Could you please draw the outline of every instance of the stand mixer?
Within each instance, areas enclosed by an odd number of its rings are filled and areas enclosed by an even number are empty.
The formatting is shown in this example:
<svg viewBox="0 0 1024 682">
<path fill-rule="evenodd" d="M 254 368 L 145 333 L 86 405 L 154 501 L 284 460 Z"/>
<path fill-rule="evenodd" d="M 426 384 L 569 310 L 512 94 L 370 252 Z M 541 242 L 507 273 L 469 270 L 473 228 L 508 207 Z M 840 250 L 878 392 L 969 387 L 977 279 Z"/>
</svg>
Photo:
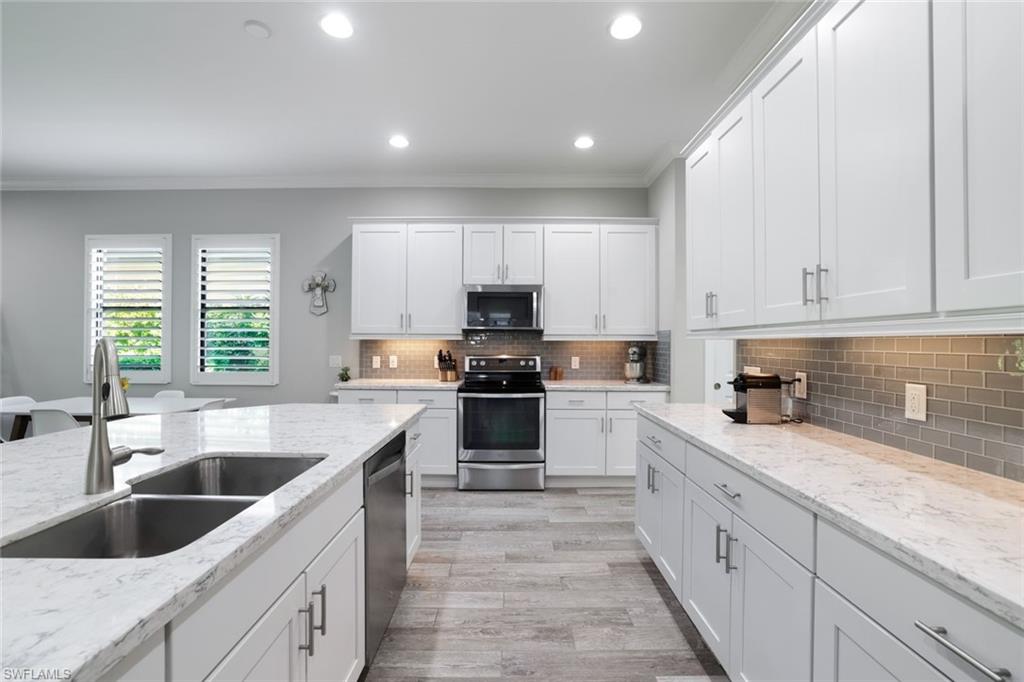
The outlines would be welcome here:
<svg viewBox="0 0 1024 682">
<path fill-rule="evenodd" d="M 624 364 L 624 371 L 626 383 L 648 383 L 646 376 L 646 365 L 645 360 L 647 351 L 645 347 L 641 345 L 631 345 L 627 351 L 627 360 Z"/>
</svg>

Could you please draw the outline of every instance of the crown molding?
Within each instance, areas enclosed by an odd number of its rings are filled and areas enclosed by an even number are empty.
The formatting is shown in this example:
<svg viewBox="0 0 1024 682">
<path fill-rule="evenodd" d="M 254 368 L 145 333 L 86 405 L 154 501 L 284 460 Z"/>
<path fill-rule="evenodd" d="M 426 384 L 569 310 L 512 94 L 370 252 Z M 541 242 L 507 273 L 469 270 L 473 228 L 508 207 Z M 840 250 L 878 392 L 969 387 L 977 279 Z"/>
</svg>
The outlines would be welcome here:
<svg viewBox="0 0 1024 682">
<path fill-rule="evenodd" d="M 647 188 L 646 174 L 513 174 L 480 174 L 367 175 L 353 174 L 298 176 L 271 176 L 163 177 L 150 176 L 130 177 L 12 177 L 0 179 L 0 191 L 105 191 L 265 189 L 396 188 L 501 188 L 505 189 L 584 188 L 617 189 Z"/>
</svg>

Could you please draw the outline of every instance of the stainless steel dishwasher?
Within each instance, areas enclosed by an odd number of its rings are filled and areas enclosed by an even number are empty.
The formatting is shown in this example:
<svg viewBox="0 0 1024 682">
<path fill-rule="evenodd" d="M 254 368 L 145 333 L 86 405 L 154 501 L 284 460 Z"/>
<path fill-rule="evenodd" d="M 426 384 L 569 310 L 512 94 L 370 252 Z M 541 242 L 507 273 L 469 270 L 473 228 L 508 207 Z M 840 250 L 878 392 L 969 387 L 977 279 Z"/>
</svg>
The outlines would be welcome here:
<svg viewBox="0 0 1024 682">
<path fill-rule="evenodd" d="M 365 541 L 366 575 L 366 667 L 372 663 L 397 605 L 406 580 L 406 547 L 405 432 L 392 440 L 364 463 L 364 496 L 366 535 Z"/>
</svg>

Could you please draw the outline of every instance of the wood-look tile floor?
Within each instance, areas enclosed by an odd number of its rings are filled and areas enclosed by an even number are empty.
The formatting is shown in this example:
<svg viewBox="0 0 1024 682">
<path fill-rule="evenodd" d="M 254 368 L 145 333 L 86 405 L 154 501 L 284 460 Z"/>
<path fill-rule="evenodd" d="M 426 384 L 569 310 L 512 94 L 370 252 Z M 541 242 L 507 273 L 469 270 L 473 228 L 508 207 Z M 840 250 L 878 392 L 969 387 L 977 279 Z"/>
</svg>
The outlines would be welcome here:
<svg viewBox="0 0 1024 682">
<path fill-rule="evenodd" d="M 633 533 L 634 498 L 632 488 L 554 489 L 543 492 L 463 492 L 425 488 L 423 492 L 423 543 L 410 570 L 402 599 L 366 679 L 397 680 L 523 678 L 550 680 L 643 680 L 663 682 L 694 682 L 724 674 Z"/>
</svg>

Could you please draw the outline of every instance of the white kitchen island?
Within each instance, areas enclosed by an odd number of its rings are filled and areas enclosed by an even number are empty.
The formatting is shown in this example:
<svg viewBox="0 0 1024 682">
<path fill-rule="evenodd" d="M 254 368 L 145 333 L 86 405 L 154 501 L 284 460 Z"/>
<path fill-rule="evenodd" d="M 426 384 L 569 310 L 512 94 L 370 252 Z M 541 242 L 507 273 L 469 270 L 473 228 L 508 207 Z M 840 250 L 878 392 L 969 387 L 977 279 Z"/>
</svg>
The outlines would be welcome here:
<svg viewBox="0 0 1024 682">
<path fill-rule="evenodd" d="M 142 417 L 109 423 L 111 444 L 165 447 L 163 455 L 139 456 L 116 468 L 114 491 L 86 496 L 83 491 L 89 429 L 79 429 L 2 445 L 0 544 L 4 545 L 130 494 L 130 484 L 188 461 L 210 456 L 320 456 L 325 459 L 194 542 L 165 555 L 135 559 L 0 559 L 2 590 L 2 667 L 5 675 L 55 675 L 61 679 L 100 680 L 114 667 L 117 674 L 136 671 L 147 679 L 192 679 L 219 672 L 231 678 L 230 658 L 243 665 L 259 638 L 276 627 L 294 639 L 310 634 L 292 611 L 289 600 L 303 607 L 322 577 L 314 574 L 332 552 L 345 551 L 344 540 L 361 552 L 362 463 L 395 436 L 415 424 L 424 408 L 412 405 L 356 406 L 293 404 Z M 331 634 L 362 637 L 340 618 L 334 621 Z M 297 577 L 308 577 L 308 586 L 299 589 Z M 279 612 L 292 620 L 272 622 Z M 352 651 L 360 639 L 342 644 Z"/>
</svg>

